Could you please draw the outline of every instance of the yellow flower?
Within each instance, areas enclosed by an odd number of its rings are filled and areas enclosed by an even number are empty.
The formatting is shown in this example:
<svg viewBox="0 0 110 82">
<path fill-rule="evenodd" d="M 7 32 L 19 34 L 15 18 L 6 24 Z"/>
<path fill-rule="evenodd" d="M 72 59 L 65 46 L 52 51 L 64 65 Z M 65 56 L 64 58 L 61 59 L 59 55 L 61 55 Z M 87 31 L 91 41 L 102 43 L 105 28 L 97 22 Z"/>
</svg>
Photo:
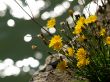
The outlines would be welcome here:
<svg viewBox="0 0 110 82">
<path fill-rule="evenodd" d="M 103 28 L 101 29 L 99 34 L 101 35 L 99 36 L 104 36 L 106 32 L 107 31 Z"/>
<path fill-rule="evenodd" d="M 84 48 L 79 48 L 76 54 L 77 61 L 78 60 L 85 59 L 86 57 L 86 50 L 85 52 Z"/>
<path fill-rule="evenodd" d="M 83 42 L 86 38 L 84 35 L 80 35 L 78 39 L 77 37 L 77 41 Z"/>
<path fill-rule="evenodd" d="M 90 18 L 91 22 L 96 22 L 97 18 L 97 16 L 96 15 L 92 15 L 88 18 Z"/>
<path fill-rule="evenodd" d="M 79 34 L 83 31 L 82 30 L 81 26 L 76 25 L 75 30 L 74 28 L 73 34 Z"/>
<path fill-rule="evenodd" d="M 73 57 L 74 53 L 75 52 L 73 48 L 69 47 L 70 48 L 67 48 L 68 55 L 71 57 Z"/>
<path fill-rule="evenodd" d="M 82 27 L 85 21 L 85 18 L 84 17 L 80 17 L 76 24 L 79 25 L 79 23 Z"/>
<path fill-rule="evenodd" d="M 85 59 L 82 59 L 77 62 L 77 67 L 80 68 L 84 66 L 89 64 L 90 62 L 89 58 Z"/>
<path fill-rule="evenodd" d="M 62 42 L 58 42 L 54 44 L 53 49 L 58 51 L 59 50 L 61 49 L 63 45 Z"/>
<path fill-rule="evenodd" d="M 53 47 L 54 50 L 60 50 L 61 49 L 63 45 L 62 42 L 62 38 L 58 35 L 54 35 L 54 37 L 52 37 L 51 41 L 50 39 L 49 47 Z"/>
<path fill-rule="evenodd" d="M 97 18 L 97 16 L 96 15 L 92 15 L 90 16 L 85 20 L 85 24 L 87 24 L 91 23 L 96 22 Z"/>
<path fill-rule="evenodd" d="M 88 65 L 90 62 L 89 58 L 87 58 L 86 54 L 88 53 L 83 49 L 85 48 L 79 48 L 76 54 L 76 57 L 78 62 L 77 63 L 77 67 L 79 68 L 83 66 Z"/>
<path fill-rule="evenodd" d="M 56 25 L 56 21 L 55 18 L 51 18 L 51 19 L 47 21 L 47 26 L 48 28 L 52 28 Z"/>
<path fill-rule="evenodd" d="M 84 17 L 80 17 L 76 24 L 75 29 L 74 28 L 73 34 L 80 34 L 82 32 L 82 28 L 84 28 L 84 24 L 83 26 L 85 19 Z"/>
<path fill-rule="evenodd" d="M 58 63 L 57 68 L 63 71 L 64 70 L 66 69 L 67 65 L 67 61 L 63 59 L 63 60 Z"/>
<path fill-rule="evenodd" d="M 106 44 L 110 45 L 110 37 L 109 35 L 106 39 Z"/>
</svg>

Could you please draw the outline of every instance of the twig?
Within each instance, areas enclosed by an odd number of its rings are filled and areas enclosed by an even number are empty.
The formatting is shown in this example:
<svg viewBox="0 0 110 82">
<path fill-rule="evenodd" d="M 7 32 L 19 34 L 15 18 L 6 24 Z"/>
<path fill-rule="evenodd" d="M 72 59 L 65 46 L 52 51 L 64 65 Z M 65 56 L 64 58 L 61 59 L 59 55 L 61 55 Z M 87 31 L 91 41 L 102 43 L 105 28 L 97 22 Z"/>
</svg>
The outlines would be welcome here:
<svg viewBox="0 0 110 82">
<path fill-rule="evenodd" d="M 31 17 L 32 16 L 28 14 L 30 13 L 27 13 L 25 9 L 15 0 L 15 1 L 24 12 L 30 17 L 32 21 L 34 22 L 47 32 L 51 37 L 53 35 L 51 34 L 50 33 L 50 32 L 44 28 L 41 24 L 36 21 L 35 21 L 34 17 Z M 30 8 L 29 5 L 28 7 Z M 31 12 L 32 14 L 32 11 Z"/>
</svg>

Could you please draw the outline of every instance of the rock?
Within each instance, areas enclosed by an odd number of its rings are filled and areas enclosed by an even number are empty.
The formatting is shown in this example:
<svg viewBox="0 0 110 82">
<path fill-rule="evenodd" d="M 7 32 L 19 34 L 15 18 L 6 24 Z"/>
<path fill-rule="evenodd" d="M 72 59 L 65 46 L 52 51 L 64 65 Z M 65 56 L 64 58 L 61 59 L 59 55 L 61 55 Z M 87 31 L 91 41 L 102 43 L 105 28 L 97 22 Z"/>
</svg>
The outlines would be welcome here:
<svg viewBox="0 0 110 82">
<path fill-rule="evenodd" d="M 60 57 L 55 55 L 51 55 L 47 57 L 44 66 L 45 64 L 45 68 L 36 72 L 32 77 L 30 81 L 31 82 L 70 82 L 74 80 L 75 80 L 73 76 L 74 73 L 72 73 L 74 72 L 69 69 L 63 71 L 56 69 L 54 64 L 58 64 L 56 63 L 60 58 Z"/>
<path fill-rule="evenodd" d="M 54 69 L 54 70 L 42 72 L 40 72 L 36 74 L 34 74 L 30 82 L 73 82 L 71 81 L 76 80 L 72 78 L 74 77 L 70 74 L 73 72 L 68 72 L 67 70 L 65 71 L 61 71 Z"/>
<path fill-rule="evenodd" d="M 76 77 L 74 75 L 74 71 L 69 69 L 67 69 L 62 71 L 58 69 L 56 69 L 54 64 L 58 64 L 56 62 L 59 60 L 61 55 L 60 56 L 58 55 L 51 55 L 47 57 L 44 65 L 44 69 L 40 70 L 35 72 L 30 81 L 31 82 L 80 82 L 78 81 L 77 81 Z"/>
</svg>

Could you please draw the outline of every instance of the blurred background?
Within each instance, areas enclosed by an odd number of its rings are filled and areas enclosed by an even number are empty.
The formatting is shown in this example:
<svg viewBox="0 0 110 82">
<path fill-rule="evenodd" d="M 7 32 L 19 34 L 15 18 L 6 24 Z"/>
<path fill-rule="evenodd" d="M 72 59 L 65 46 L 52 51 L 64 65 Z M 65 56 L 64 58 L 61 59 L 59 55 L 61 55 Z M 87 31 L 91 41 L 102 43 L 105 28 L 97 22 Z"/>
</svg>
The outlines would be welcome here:
<svg viewBox="0 0 110 82">
<path fill-rule="evenodd" d="M 41 32 L 47 35 L 48 37 L 47 33 L 42 29 L 43 26 L 46 30 L 46 23 L 49 18 L 55 17 L 58 23 L 65 20 L 66 19 L 70 25 L 74 25 L 71 23 L 73 22 L 72 18 L 68 15 L 68 10 L 71 9 L 73 10 L 75 15 L 78 14 L 82 14 L 82 12 L 86 14 L 87 17 L 89 13 L 86 12 L 90 11 L 86 9 L 84 10 L 85 5 L 88 4 L 89 1 L 92 1 L 90 0 L 48 0 L 0 0 L 0 82 L 28 82 L 32 75 L 36 70 L 41 69 L 43 64 L 44 64 L 45 59 L 48 55 L 48 47 L 47 47 L 43 44 L 41 40 L 33 36 L 36 36 Z M 90 3 L 93 5 L 88 5 L 89 9 L 93 11 L 92 14 L 94 14 L 97 9 L 97 5 L 94 3 Z M 49 29 L 50 34 L 54 34 L 56 31 L 56 29 Z M 35 20 L 40 24 L 38 24 L 31 20 L 31 16 L 33 18 L 34 16 Z M 32 47 L 36 47 L 37 45 L 37 51 L 32 49 Z M 60 27 L 59 25 L 56 27 Z"/>
</svg>

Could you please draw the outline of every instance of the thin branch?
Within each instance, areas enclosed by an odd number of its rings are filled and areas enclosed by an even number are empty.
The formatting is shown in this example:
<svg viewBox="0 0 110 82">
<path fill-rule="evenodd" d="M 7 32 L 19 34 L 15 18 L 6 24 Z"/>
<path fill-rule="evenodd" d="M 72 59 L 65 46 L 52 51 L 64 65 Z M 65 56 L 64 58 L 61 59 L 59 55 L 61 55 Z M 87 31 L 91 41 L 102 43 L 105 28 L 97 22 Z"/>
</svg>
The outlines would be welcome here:
<svg viewBox="0 0 110 82">
<path fill-rule="evenodd" d="M 28 3 L 26 2 L 28 1 L 25 1 L 32 15 L 33 20 L 34 18 L 34 16 L 30 7 Z"/>
<path fill-rule="evenodd" d="M 104 6 L 104 4 L 103 0 L 101 0 L 102 5 Z"/>
<path fill-rule="evenodd" d="M 32 16 L 28 14 L 30 13 L 27 13 L 25 9 L 15 0 L 15 1 L 24 12 L 29 16 L 33 22 L 34 22 L 47 32 L 48 34 L 52 36 L 52 34 L 47 30 L 39 23 L 33 18 L 35 17 L 31 17 Z M 29 7 L 29 6 L 28 5 L 28 7 Z"/>
</svg>

